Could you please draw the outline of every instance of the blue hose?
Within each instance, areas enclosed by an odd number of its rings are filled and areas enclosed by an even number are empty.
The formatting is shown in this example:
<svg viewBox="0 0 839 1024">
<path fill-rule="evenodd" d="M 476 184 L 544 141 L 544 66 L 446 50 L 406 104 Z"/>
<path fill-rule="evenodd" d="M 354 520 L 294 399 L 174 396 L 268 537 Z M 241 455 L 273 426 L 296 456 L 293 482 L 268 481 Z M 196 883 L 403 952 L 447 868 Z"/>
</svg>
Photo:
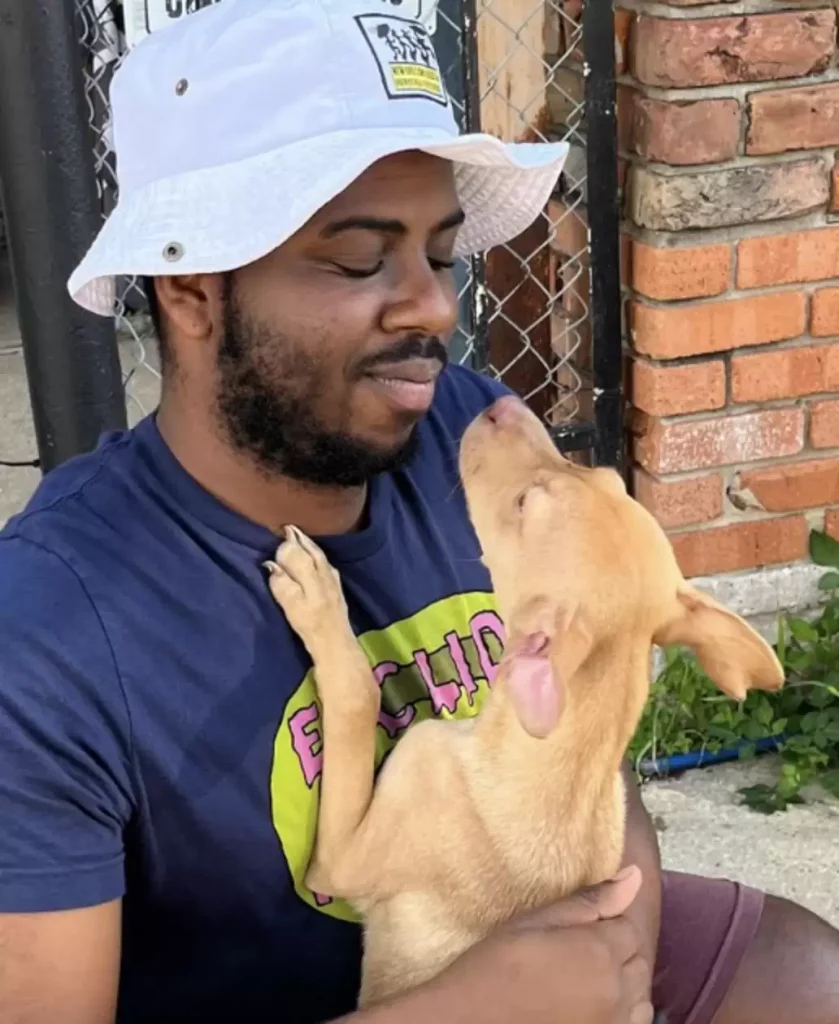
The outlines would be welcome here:
<svg viewBox="0 0 839 1024">
<path fill-rule="evenodd" d="M 713 753 L 706 750 L 673 755 L 656 759 L 642 759 L 637 768 L 643 777 L 661 776 L 690 769 L 722 763 L 738 759 L 742 747 L 753 746 L 758 753 L 774 751 L 788 738 L 784 734 L 776 737 L 770 737 L 760 740 L 753 744 L 744 743 L 732 748 L 726 748 Z"/>
</svg>

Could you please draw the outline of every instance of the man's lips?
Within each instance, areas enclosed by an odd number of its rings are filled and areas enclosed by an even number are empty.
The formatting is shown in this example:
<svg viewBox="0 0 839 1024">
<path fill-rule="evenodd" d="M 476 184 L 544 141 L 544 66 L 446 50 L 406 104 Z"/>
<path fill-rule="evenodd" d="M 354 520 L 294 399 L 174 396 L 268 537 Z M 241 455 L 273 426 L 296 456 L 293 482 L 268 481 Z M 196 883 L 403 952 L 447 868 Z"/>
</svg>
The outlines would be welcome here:
<svg viewBox="0 0 839 1024">
<path fill-rule="evenodd" d="M 443 367 L 439 360 L 419 358 L 401 361 L 391 364 L 379 364 L 366 377 L 390 404 L 399 410 L 420 414 L 426 412 L 431 405 L 433 400 L 436 382 Z"/>
<path fill-rule="evenodd" d="M 415 358 L 390 364 L 379 364 L 367 374 L 372 378 L 381 381 L 393 381 L 420 384 L 434 384 L 442 369 L 441 363 L 437 359 Z"/>
</svg>

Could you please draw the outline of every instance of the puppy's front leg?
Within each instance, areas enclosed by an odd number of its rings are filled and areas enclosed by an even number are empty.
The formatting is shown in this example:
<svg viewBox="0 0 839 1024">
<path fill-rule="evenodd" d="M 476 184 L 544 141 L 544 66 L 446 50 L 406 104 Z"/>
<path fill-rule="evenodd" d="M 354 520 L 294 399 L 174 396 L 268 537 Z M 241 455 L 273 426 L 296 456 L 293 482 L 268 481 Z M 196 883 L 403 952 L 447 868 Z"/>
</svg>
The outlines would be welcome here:
<svg viewBox="0 0 839 1024">
<path fill-rule="evenodd" d="M 339 576 L 318 546 L 295 527 L 287 527 L 285 541 L 278 550 L 274 562 L 269 562 L 271 591 L 312 658 L 323 720 L 323 758 L 318 825 L 314 854 L 306 884 L 323 895 L 350 896 L 354 841 L 369 808 L 373 793 L 376 725 L 380 706 L 380 693 L 370 666 L 351 629 Z"/>
</svg>

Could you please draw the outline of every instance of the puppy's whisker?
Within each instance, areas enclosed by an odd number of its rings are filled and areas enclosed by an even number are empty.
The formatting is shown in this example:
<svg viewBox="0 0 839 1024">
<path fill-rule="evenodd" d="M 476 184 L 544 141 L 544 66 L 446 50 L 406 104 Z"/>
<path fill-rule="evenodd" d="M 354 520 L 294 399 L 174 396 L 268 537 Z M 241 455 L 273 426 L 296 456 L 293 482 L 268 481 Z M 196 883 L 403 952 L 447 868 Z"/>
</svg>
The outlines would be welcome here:
<svg viewBox="0 0 839 1024">
<path fill-rule="evenodd" d="M 462 481 L 458 481 L 453 488 L 445 500 L 450 501 L 456 496 L 464 491 Z"/>
</svg>

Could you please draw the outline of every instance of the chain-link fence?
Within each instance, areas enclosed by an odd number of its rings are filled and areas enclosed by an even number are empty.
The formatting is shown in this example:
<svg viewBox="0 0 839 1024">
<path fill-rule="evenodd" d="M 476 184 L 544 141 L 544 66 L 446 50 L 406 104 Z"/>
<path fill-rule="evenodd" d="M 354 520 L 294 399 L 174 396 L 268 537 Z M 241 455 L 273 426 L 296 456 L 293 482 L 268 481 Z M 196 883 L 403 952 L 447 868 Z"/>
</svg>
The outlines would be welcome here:
<svg viewBox="0 0 839 1024">
<path fill-rule="evenodd" d="M 520 140 L 568 140 L 572 150 L 556 194 L 541 220 L 511 244 L 465 262 L 456 270 L 461 300 L 461 322 L 452 349 L 456 358 L 505 380 L 553 427 L 560 447 L 586 448 L 594 445 L 590 287 L 590 245 L 586 215 L 586 89 L 591 70 L 583 59 L 582 0 L 440 0 L 437 16 L 436 43 L 452 101 L 464 129 L 483 129 L 504 138 Z M 85 83 L 103 217 L 114 206 L 117 184 L 107 98 L 109 85 L 126 49 L 132 26 L 125 26 L 122 0 L 74 0 L 80 18 L 85 64 Z M 121 282 L 117 312 L 130 418 L 144 414 L 156 400 L 157 364 L 140 288 L 134 279 Z M 185 12 L 218 0 L 178 0 L 170 6 Z"/>
<path fill-rule="evenodd" d="M 128 38 L 122 0 L 74 0 L 80 26 L 85 94 L 93 141 L 93 155 L 103 219 L 109 215 L 118 198 L 118 183 L 110 114 L 109 91 L 113 76 L 128 49 Z M 144 313 L 146 305 L 141 285 L 135 277 L 119 281 L 115 311 L 128 415 L 131 423 L 143 417 L 155 407 L 159 396 L 160 373 L 158 355 L 149 319 Z"/>
<path fill-rule="evenodd" d="M 473 12 L 460 0 L 441 2 L 437 43 L 442 57 L 453 53 L 447 68 L 450 89 L 464 129 L 488 131 L 507 140 L 546 141 L 567 140 L 572 150 L 553 201 L 537 223 L 517 239 L 471 264 L 463 292 L 471 299 L 472 315 L 462 318 L 466 357 L 513 387 L 554 427 L 591 421 L 588 241 L 585 217 L 586 158 L 583 126 L 585 109 L 581 6 L 563 0 L 477 0 Z"/>
</svg>

